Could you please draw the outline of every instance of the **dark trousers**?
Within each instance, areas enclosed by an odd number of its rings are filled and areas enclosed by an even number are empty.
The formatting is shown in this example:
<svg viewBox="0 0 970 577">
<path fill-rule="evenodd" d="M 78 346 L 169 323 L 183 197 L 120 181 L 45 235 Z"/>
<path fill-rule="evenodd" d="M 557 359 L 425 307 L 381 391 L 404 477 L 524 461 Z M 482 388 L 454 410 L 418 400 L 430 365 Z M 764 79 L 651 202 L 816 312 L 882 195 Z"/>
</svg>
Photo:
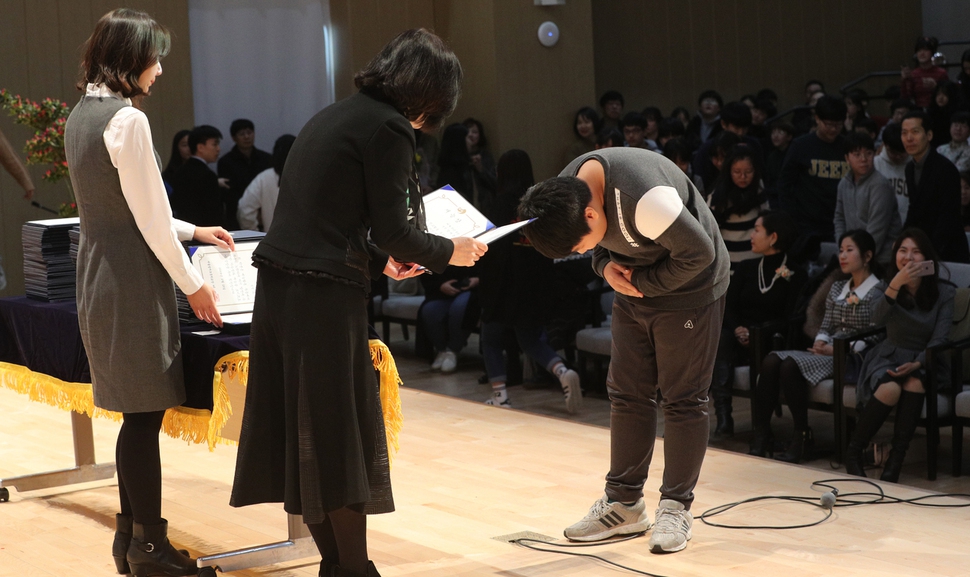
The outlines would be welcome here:
<svg viewBox="0 0 970 577">
<path fill-rule="evenodd" d="M 707 306 L 681 311 L 663 311 L 636 306 L 623 298 L 616 298 L 612 319 L 612 356 L 607 383 L 611 404 L 611 468 L 606 478 L 606 494 L 611 500 L 632 502 L 641 498 L 652 458 L 657 431 L 657 391 L 662 393 L 665 422 L 664 441 L 665 468 L 660 492 L 662 498 L 679 501 L 689 509 L 708 443 L 709 432 L 708 395 L 722 323 L 725 302 L 723 297 Z"/>
</svg>

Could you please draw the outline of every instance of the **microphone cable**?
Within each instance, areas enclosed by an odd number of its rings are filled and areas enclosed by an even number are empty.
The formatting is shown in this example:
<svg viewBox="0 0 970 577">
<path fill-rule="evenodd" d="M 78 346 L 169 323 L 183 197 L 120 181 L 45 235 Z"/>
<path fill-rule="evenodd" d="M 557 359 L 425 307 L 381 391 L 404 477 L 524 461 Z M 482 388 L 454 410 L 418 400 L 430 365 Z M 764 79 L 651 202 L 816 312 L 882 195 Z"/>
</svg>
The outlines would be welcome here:
<svg viewBox="0 0 970 577">
<path fill-rule="evenodd" d="M 515 539 L 509 542 L 534 551 L 580 557 L 592 559 L 617 568 L 639 575 L 644 575 L 650 577 L 665 577 L 665 576 L 640 570 L 611 561 L 595 554 L 574 552 L 566 550 L 572 549 L 603 546 L 627 541 L 644 536 L 646 532 L 640 532 L 619 538 L 591 543 L 557 543 L 528 538 Z M 558 550 L 539 547 L 534 544 L 560 548 Z"/>
</svg>

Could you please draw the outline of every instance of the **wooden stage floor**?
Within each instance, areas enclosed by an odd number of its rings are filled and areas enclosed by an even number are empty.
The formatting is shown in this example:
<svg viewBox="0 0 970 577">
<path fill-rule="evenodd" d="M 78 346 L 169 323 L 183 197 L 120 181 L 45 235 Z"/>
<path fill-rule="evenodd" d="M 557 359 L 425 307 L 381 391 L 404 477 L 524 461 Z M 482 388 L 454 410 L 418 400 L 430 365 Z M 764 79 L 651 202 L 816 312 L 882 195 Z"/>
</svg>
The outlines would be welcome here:
<svg viewBox="0 0 970 577">
<path fill-rule="evenodd" d="M 392 472 L 398 511 L 369 519 L 371 554 L 383 576 L 606 576 L 632 574 L 587 559 L 530 551 L 491 538 L 526 531 L 561 539 L 562 528 L 581 518 L 601 492 L 608 464 L 609 434 L 605 428 L 502 409 L 404 388 L 405 427 Z M 865 575 L 949 576 L 970 574 L 970 509 L 929 509 L 906 505 L 839 508 L 830 520 L 815 528 L 787 531 L 718 529 L 695 521 L 693 541 L 685 551 L 665 557 L 649 554 L 645 538 L 583 550 L 641 570 L 670 577 L 734 575 L 752 576 Z M 0 576 L 49 575 L 63 577 L 113 574 L 110 546 L 116 502 L 116 484 L 104 482 L 11 495 L 11 502 L 0 504 Z M 280 506 L 266 505 L 233 510 L 228 504 L 236 448 L 222 445 L 214 452 L 163 436 L 164 490 L 163 514 L 170 520 L 172 541 L 196 554 L 209 554 L 281 540 L 287 532 Z M 0 388 L 0 478 L 72 466 L 72 447 L 68 414 Z M 696 515 L 713 506 L 761 494 L 814 495 L 809 483 L 824 476 L 820 471 L 713 449 L 709 450 L 693 509 Z M 820 518 L 823 511 L 804 505 L 765 503 L 722 518 L 724 522 L 743 524 L 803 523 Z M 317 560 L 310 559 L 236 572 L 232 575 L 316 576 Z M 93 430 L 100 460 L 111 460 L 118 424 L 96 419 Z M 661 439 L 646 488 L 648 508 L 654 509 L 663 462 Z M 888 493 L 904 498 L 927 494 L 919 489 L 884 483 Z"/>
</svg>

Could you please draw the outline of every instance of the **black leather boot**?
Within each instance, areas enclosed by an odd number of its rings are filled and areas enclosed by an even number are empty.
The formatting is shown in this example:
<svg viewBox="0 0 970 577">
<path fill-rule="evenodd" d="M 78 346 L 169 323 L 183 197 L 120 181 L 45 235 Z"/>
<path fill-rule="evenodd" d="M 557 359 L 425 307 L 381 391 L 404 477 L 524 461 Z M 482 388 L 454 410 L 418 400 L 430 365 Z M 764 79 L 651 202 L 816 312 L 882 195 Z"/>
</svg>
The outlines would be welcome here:
<svg viewBox="0 0 970 577">
<path fill-rule="evenodd" d="M 118 574 L 126 575 L 131 573 L 126 556 L 132 536 L 132 517 L 128 515 L 116 514 L 116 530 L 112 547 L 112 553 Z"/>
<path fill-rule="evenodd" d="M 846 471 L 848 474 L 865 477 L 863 452 L 882 426 L 893 407 L 882 403 L 878 398 L 872 397 L 862 410 L 852 437 L 848 445 L 845 460 Z"/>
<path fill-rule="evenodd" d="M 811 455 L 814 445 L 813 431 L 809 428 L 804 430 L 794 430 L 793 438 L 786 452 L 774 457 L 778 460 L 790 463 L 798 463 Z"/>
<path fill-rule="evenodd" d="M 196 575 L 197 571 L 196 561 L 178 551 L 172 546 L 167 537 L 167 521 L 163 519 L 161 523 L 153 525 L 132 524 L 132 537 L 127 553 L 127 560 L 134 577 L 167 576 L 174 577 Z"/>
<path fill-rule="evenodd" d="M 721 439 L 731 437 L 734 435 L 734 423 L 730 408 L 729 406 L 727 409 L 716 408 L 716 426 L 712 436 L 713 439 Z"/>
<path fill-rule="evenodd" d="M 896 413 L 891 451 L 879 480 L 891 482 L 898 482 L 905 456 L 915 432 L 916 426 L 924 405 L 925 394 L 912 392 L 903 390 L 901 394 Z"/>
</svg>

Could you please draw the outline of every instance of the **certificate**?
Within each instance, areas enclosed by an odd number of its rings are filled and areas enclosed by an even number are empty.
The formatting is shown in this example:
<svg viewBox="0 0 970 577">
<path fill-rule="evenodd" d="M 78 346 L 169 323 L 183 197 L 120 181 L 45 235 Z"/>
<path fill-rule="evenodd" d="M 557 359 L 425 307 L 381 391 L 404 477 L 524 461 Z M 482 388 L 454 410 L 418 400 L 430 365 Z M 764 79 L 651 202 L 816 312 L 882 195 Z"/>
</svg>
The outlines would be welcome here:
<svg viewBox="0 0 970 577">
<path fill-rule="evenodd" d="M 466 237 L 474 237 L 496 227 L 459 193 L 450 186 L 446 186 L 423 197 L 427 228 L 429 233 L 447 238 Z"/>
<path fill-rule="evenodd" d="M 251 312 L 254 304 L 257 275 L 257 269 L 252 266 L 252 255 L 259 242 L 242 242 L 235 245 L 236 250 L 232 251 L 211 245 L 193 246 L 189 248 L 192 265 L 202 274 L 203 279 L 212 286 L 217 295 L 217 309 L 220 315 Z"/>
</svg>

